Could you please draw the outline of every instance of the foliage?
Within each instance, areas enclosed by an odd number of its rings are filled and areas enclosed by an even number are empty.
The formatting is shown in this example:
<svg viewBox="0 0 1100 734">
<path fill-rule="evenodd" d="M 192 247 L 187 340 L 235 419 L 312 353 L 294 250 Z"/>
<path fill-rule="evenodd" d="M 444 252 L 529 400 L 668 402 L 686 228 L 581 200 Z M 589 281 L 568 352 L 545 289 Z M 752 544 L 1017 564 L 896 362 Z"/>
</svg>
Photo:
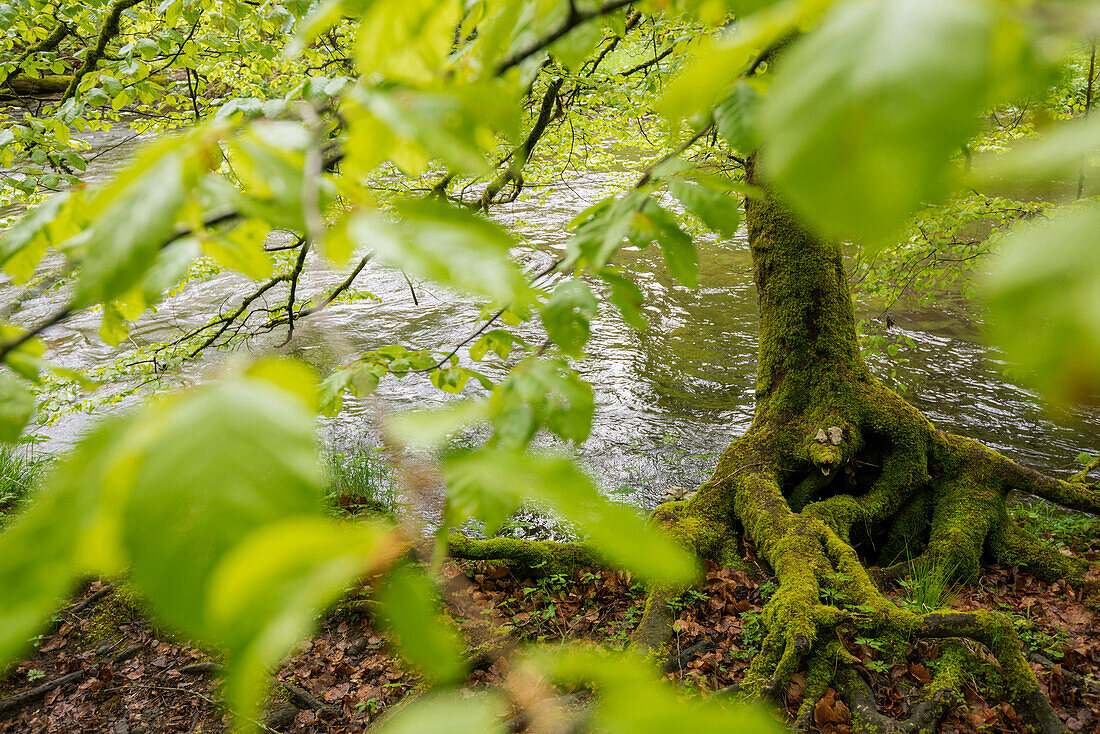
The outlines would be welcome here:
<svg viewBox="0 0 1100 734">
<path fill-rule="evenodd" d="M 63 7 L 39 0 L 0 4 L 0 85 L 18 103 L 41 96 L 42 104 L 5 108 L 2 204 L 31 205 L 0 238 L 0 264 L 16 284 L 65 288 L 66 306 L 29 326 L 6 309 L 0 329 L 0 440 L 17 440 L 36 412 L 34 385 L 81 378 L 52 363 L 40 334 L 76 314 L 99 314 L 99 338 L 112 345 L 199 269 L 233 269 L 256 283 L 234 309 L 133 362 L 146 376 L 254 335 L 294 325 L 350 293 L 355 276 L 369 258 L 485 300 L 483 324 L 468 341 L 471 367 L 460 352 L 390 345 L 353 355 L 320 379 L 297 361 L 264 360 L 232 368 L 225 379 L 154 400 L 102 424 L 51 473 L 36 501 L 0 539 L 0 660 L 16 655 L 79 575 L 132 569 L 134 584 L 168 625 L 225 649 L 230 662 L 225 695 L 242 723 L 254 719 L 267 672 L 350 581 L 367 572 L 384 576 L 384 606 L 406 656 L 432 680 L 446 685 L 463 679 L 462 647 L 439 620 L 433 581 L 394 563 L 408 551 L 416 521 L 344 523 L 327 516 L 314 430 L 318 412 L 338 412 L 347 397 L 366 397 L 385 379 L 424 379 L 456 398 L 444 408 L 397 419 L 387 426 L 387 449 L 403 461 L 405 447 L 438 449 L 469 430 L 485 439 L 442 457 L 447 491 L 435 555 L 443 554 L 448 530 L 476 518 L 491 532 L 526 501 L 574 522 L 601 556 L 656 585 L 686 585 L 697 573 L 689 554 L 626 507 L 605 499 L 565 452 L 535 452 L 531 442 L 548 434 L 566 449 L 590 433 L 595 399 L 579 370 L 598 310 L 614 306 L 635 328 L 644 326 L 643 295 L 618 253 L 658 249 L 678 287 L 697 287 L 699 231 L 729 237 L 741 226 L 737 196 L 759 196 L 743 179 L 752 161 L 813 228 L 862 246 L 864 267 L 900 231 L 902 244 L 891 251 L 897 291 L 907 257 L 954 264 L 987 246 L 960 239 L 977 224 L 1010 231 L 994 243 L 1005 253 L 985 287 L 999 342 L 1056 399 L 1092 399 L 1098 389 L 1097 271 L 1086 263 L 1100 229 L 1095 202 L 1082 202 L 1029 227 L 1014 225 L 1048 208 L 1016 207 L 996 190 L 1006 172 L 1049 181 L 1096 150 L 1098 123 L 1052 126 L 1032 148 L 961 166 L 990 109 L 1023 110 L 1031 97 L 1052 97 L 1064 111 L 1081 109 L 1057 91 L 1067 49 L 1100 13 L 1095 3 L 1047 4 L 1036 14 L 1006 3 L 955 0 L 723 2 L 289 0 L 267 3 L 166 0 L 160 4 L 99 0 Z M 543 273 L 527 274 L 510 256 L 522 235 L 478 212 L 518 195 L 539 141 L 550 155 L 574 143 L 576 108 L 620 122 L 642 114 L 658 136 L 636 181 L 625 182 L 575 217 L 564 257 Z M 757 714 L 707 701 L 684 705 L 635 658 L 567 648 L 535 651 L 523 661 L 539 677 L 600 687 L 594 721 L 610 731 L 764 726 Z M 194 126 L 156 140 L 105 185 L 82 186 L 88 145 L 77 135 L 114 125 L 124 113 L 157 129 Z M 484 731 L 496 727 L 503 699 L 441 692 L 423 697 L 389 722 L 390 730 Z M 308 257 L 351 271 L 327 296 L 305 301 L 296 290 Z M 922 569 L 914 604 L 937 606 L 947 599 L 942 569 Z M 330 479 L 369 487 L 370 463 L 357 459 Z M 1016 133 L 988 132 L 989 149 L 1003 149 Z M 271 231 L 291 232 L 292 246 L 269 248 Z M 518 334 L 541 325 L 546 340 L 536 347 Z M 631 34 L 644 15 L 656 30 L 641 41 Z M 430 482 L 412 477 L 401 489 L 415 495 Z M 956 283 L 940 270 L 929 291 Z M 668 44 L 668 55 L 651 54 L 650 41 Z"/>
</svg>

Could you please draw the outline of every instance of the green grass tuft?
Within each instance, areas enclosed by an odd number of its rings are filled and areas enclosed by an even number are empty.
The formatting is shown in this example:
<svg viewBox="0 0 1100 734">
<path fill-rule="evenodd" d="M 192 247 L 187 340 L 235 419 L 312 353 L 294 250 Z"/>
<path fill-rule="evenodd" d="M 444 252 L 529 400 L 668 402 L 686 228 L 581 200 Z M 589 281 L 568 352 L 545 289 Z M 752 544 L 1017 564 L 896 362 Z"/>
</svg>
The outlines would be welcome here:
<svg viewBox="0 0 1100 734">
<path fill-rule="evenodd" d="M 366 446 L 360 444 L 339 453 L 328 453 L 325 457 L 325 475 L 327 500 L 335 513 L 343 516 L 366 515 L 394 515 L 395 499 L 393 494 L 390 468 L 385 461 L 382 448 Z"/>
<path fill-rule="evenodd" d="M 928 612 L 951 607 L 960 599 L 960 588 L 953 580 L 957 567 L 945 567 L 926 555 L 922 555 L 915 558 L 907 557 L 908 569 L 907 577 L 899 583 L 906 591 L 905 601 L 910 607 L 919 612 Z"/>
<path fill-rule="evenodd" d="M 45 462 L 22 447 L 0 444 L 0 529 L 21 508 L 25 505 L 29 497 L 40 481 Z"/>
</svg>

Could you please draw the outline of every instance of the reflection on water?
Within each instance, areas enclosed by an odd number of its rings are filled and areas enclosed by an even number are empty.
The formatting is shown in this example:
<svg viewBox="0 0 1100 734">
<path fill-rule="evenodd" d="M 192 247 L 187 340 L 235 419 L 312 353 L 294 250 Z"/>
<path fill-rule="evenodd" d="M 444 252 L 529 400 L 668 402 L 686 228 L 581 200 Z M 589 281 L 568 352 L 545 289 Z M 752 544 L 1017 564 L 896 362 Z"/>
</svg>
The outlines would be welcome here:
<svg viewBox="0 0 1100 734">
<path fill-rule="evenodd" d="M 674 284 L 654 250 L 619 255 L 618 264 L 630 271 L 646 295 L 647 331 L 639 333 L 626 326 L 610 306 L 602 305 L 585 358 L 576 366 L 594 385 L 598 403 L 593 433 L 577 451 L 604 489 L 651 507 L 668 484 L 693 485 L 704 479 L 716 455 L 751 422 L 756 349 L 756 302 L 744 233 L 733 239 L 700 247 L 700 288 L 689 290 Z M 1084 410 L 1051 417 L 1031 394 L 1003 379 L 988 349 L 975 340 L 973 326 L 951 312 L 894 312 L 893 319 L 917 345 L 901 354 L 910 361 L 897 369 L 908 389 L 906 396 L 941 428 L 978 439 L 1035 468 L 1061 474 L 1079 452 L 1094 449 L 1100 414 Z M 466 338 L 477 326 L 478 305 L 428 283 L 413 283 L 416 299 L 400 273 L 371 262 L 354 285 L 382 299 L 332 307 L 301 324 L 289 348 L 310 362 L 331 363 L 362 350 L 396 342 L 414 348 L 443 349 Z M 56 359 L 70 367 L 106 363 L 133 346 L 163 340 L 202 323 L 214 311 L 240 298 L 249 281 L 231 272 L 192 286 L 140 322 L 121 351 L 103 345 L 96 335 L 99 315 L 85 314 L 48 333 L 46 340 Z M 515 202 L 494 215 L 519 227 L 528 240 L 519 257 L 532 272 L 544 266 L 561 252 L 567 237 L 564 227 L 575 213 L 609 191 L 613 181 L 605 174 L 583 173 L 568 182 Z M 426 406 L 447 398 L 420 378 L 385 381 L 376 395 L 387 411 Z M 373 420 L 374 409 L 364 401 L 348 401 L 344 413 L 324 425 L 324 435 L 337 446 L 361 440 Z M 131 152 L 128 144 L 113 148 L 121 133 L 112 133 L 93 140 L 103 152 L 94 165 L 93 180 L 107 175 Z M 300 291 L 303 297 L 329 289 L 344 277 L 314 260 L 307 269 Z M 77 414 L 50 428 L 49 447 L 60 448 L 85 429 L 90 417 Z M 30 321 L 51 311 L 57 303 L 41 302 L 26 310 L 21 318 Z M 253 349 L 262 350 L 281 342 L 282 333 L 260 339 Z M 196 364 L 183 377 L 196 375 L 210 365 Z M 274 290 L 269 305 L 279 303 L 286 294 Z M 16 291 L 0 286 L 0 299 Z"/>
</svg>

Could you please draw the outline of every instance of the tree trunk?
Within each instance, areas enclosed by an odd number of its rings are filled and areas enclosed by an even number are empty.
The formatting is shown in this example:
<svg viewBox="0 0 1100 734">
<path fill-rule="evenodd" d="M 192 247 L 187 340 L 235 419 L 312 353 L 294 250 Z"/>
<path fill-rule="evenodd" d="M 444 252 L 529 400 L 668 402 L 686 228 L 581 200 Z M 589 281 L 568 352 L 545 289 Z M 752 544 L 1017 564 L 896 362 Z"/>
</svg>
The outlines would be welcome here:
<svg viewBox="0 0 1100 734">
<path fill-rule="evenodd" d="M 1024 658 L 1012 622 L 998 613 L 917 612 L 901 609 L 882 595 L 865 565 L 872 561 L 887 566 L 923 552 L 921 563 L 945 578 L 969 579 L 977 574 L 981 557 L 1023 567 L 1043 579 L 1081 579 L 1088 565 L 1044 546 L 1008 519 L 1004 497 L 1014 488 L 1095 513 L 1098 497 L 1090 488 L 1044 477 L 975 442 L 938 431 L 926 418 L 872 375 L 860 353 L 851 297 L 839 244 L 821 239 L 799 223 L 756 175 L 749 160 L 749 180 L 765 192 L 745 205 L 760 311 L 760 340 L 754 420 L 748 432 L 725 451 L 713 476 L 690 501 L 662 504 L 654 518 L 702 555 L 722 564 L 736 563 L 738 532 L 754 543 L 759 557 L 771 566 L 780 586 L 762 613 L 769 633 L 741 688 L 750 697 L 773 697 L 785 689 L 793 672 L 807 669 L 805 697 L 795 728 L 808 728 L 814 705 L 829 685 L 835 687 L 849 704 L 857 731 L 921 731 L 935 726 L 957 695 L 970 654 L 957 637 L 984 644 L 998 661 L 1004 682 L 1003 696 L 1030 710 L 1044 732 L 1064 730 Z M 919 637 L 942 639 L 939 672 L 906 722 L 879 715 L 838 631 L 845 628 L 885 639 L 899 661 Z M 677 590 L 655 589 L 635 640 L 640 650 L 657 651 L 667 638 L 668 604 Z"/>
<path fill-rule="evenodd" d="M 997 612 L 913 611 L 899 607 L 881 593 L 867 566 L 886 566 L 879 579 L 896 575 L 911 557 L 945 580 L 974 578 L 982 558 L 1023 567 L 1041 579 L 1081 581 L 1089 564 L 1046 547 L 1009 519 L 1004 498 L 1014 488 L 1092 514 L 1100 511 L 1100 496 L 1088 486 L 1050 478 L 1022 467 L 977 442 L 939 431 L 922 414 L 876 379 L 861 356 L 850 291 L 839 245 L 819 237 L 798 222 L 756 173 L 750 157 L 747 179 L 764 193 L 745 205 L 761 317 L 755 417 L 748 431 L 725 450 L 712 477 L 690 499 L 665 503 L 655 510 L 653 520 L 701 556 L 722 565 L 739 565 L 743 538 L 772 569 L 779 586 L 762 611 L 767 635 L 740 688 L 742 696 L 773 699 L 785 691 L 794 672 L 806 669 L 804 697 L 794 728 L 808 729 L 815 705 L 830 685 L 848 702 L 856 732 L 930 732 L 958 698 L 976 642 L 987 648 L 997 662 L 1001 688 L 995 694 L 1030 712 L 1045 734 L 1065 731 L 1025 659 L 1012 620 Z M 920 638 L 938 640 L 937 673 L 903 722 L 882 715 L 845 644 L 846 633 L 879 638 L 894 661 L 902 663 Z M 684 589 L 654 587 L 631 645 L 662 661 L 676 615 L 672 603 Z M 482 542 L 465 553 L 489 551 Z M 451 550 L 464 554 L 461 542 Z"/>
</svg>

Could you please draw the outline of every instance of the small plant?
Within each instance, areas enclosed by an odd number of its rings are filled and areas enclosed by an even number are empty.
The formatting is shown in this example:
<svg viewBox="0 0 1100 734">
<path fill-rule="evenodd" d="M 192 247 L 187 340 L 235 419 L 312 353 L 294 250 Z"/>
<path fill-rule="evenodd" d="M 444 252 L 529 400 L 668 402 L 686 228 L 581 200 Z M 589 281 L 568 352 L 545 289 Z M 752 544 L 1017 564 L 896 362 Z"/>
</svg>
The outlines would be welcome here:
<svg viewBox="0 0 1100 734">
<path fill-rule="evenodd" d="M 870 660 L 865 663 L 865 666 L 870 670 L 879 673 L 888 673 L 891 667 L 885 662 L 881 660 Z"/>
<path fill-rule="evenodd" d="M 1058 661 L 1063 657 L 1069 642 L 1069 635 L 1064 630 L 1054 627 L 1049 628 L 1036 626 L 1027 622 L 1019 626 L 1019 637 L 1025 648 L 1039 653 L 1053 660 Z"/>
<path fill-rule="evenodd" d="M 28 681 L 33 681 L 38 680 L 42 678 L 46 675 L 45 671 L 38 669 L 32 669 L 27 670 L 26 677 Z"/>
<path fill-rule="evenodd" d="M 844 585 L 848 580 L 846 575 L 840 572 L 830 572 L 824 574 L 823 579 L 825 583 L 821 586 L 820 593 L 823 601 L 828 604 L 838 606 L 843 602 L 844 598 L 842 589 Z"/>
<path fill-rule="evenodd" d="M 952 580 L 958 565 L 947 568 L 928 556 L 922 555 L 915 559 L 907 555 L 908 573 L 906 579 L 900 582 L 906 593 L 905 601 L 912 608 L 920 612 L 926 612 L 952 606 L 959 600 L 959 587 Z"/>
<path fill-rule="evenodd" d="M 668 604 L 674 611 L 679 612 L 689 607 L 698 602 L 709 600 L 709 595 L 694 589 L 690 589 Z"/>
<path fill-rule="evenodd" d="M 393 514 L 394 501 L 391 489 L 390 470 L 383 457 L 382 448 L 365 446 L 360 444 L 342 453 L 329 453 L 325 462 L 325 475 L 328 500 L 336 514 L 352 515 Z"/>
<path fill-rule="evenodd" d="M 44 464 L 42 460 L 18 446 L 3 444 L 0 448 L 0 527 L 4 526 L 4 516 L 12 515 L 24 504 L 40 478 Z"/>
<path fill-rule="evenodd" d="M 760 611 L 747 611 L 741 615 L 742 629 L 742 643 L 745 649 L 741 654 L 745 659 L 750 659 L 758 653 L 765 637 L 766 629 Z"/>
</svg>

